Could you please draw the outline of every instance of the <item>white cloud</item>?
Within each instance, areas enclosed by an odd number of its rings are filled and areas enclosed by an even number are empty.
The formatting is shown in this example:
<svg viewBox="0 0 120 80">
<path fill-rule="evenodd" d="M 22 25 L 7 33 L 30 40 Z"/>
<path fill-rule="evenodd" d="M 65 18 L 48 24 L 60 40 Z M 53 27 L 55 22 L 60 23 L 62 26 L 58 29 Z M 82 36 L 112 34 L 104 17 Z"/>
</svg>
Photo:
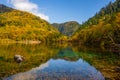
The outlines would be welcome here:
<svg viewBox="0 0 120 80">
<path fill-rule="evenodd" d="M 49 17 L 46 15 L 40 12 L 39 9 L 38 5 L 29 1 L 30 0 L 8 0 L 8 2 L 14 6 L 14 8 L 21 10 L 26 11 L 33 13 L 33 14 L 38 16 L 45 20 L 49 21 Z"/>
</svg>

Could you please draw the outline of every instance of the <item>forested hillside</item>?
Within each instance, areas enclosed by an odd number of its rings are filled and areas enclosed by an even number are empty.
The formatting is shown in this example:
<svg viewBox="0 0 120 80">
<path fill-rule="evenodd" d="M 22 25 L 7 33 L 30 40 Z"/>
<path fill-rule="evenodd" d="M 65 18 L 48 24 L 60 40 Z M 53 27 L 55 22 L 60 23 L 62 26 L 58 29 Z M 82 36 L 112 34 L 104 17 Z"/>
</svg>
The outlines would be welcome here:
<svg viewBox="0 0 120 80">
<path fill-rule="evenodd" d="M 80 24 L 78 22 L 74 21 L 68 21 L 70 22 L 60 23 L 62 24 L 55 23 L 51 24 L 56 28 L 63 34 L 67 36 L 69 36 L 73 35 L 76 30 L 80 27 Z"/>
<path fill-rule="evenodd" d="M 77 31 L 72 37 L 72 39 L 75 43 L 75 41 L 85 45 L 93 46 L 104 47 L 110 48 L 114 47 L 119 47 L 120 45 L 120 0 L 117 0 L 113 3 L 110 2 L 108 5 L 108 6 L 105 7 L 100 10 L 99 13 L 98 13 L 87 21 L 81 25 L 81 27 Z M 120 48 L 116 49 L 118 50 Z"/>
<path fill-rule="evenodd" d="M 3 5 L 0 5 L 0 39 L 8 39 L 17 41 L 26 40 L 34 40 L 45 41 L 49 41 L 54 40 L 60 36 L 60 34 L 58 30 L 53 27 L 47 22 L 39 17 L 36 16 L 30 13 L 22 11 L 17 10 L 7 7 Z"/>
</svg>

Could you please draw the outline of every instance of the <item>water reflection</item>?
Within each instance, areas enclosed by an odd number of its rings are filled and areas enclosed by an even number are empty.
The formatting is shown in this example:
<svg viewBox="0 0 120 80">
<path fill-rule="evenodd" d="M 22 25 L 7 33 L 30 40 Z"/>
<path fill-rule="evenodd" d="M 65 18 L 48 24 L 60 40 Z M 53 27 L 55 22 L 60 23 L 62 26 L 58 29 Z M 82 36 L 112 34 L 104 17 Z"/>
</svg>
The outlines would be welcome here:
<svg viewBox="0 0 120 80">
<path fill-rule="evenodd" d="M 119 71 L 120 63 L 120 56 L 119 56 L 116 54 L 108 52 L 101 51 L 100 49 L 98 50 L 94 48 L 94 50 L 87 50 L 90 48 L 85 48 L 81 46 L 75 46 L 65 45 L 67 46 L 59 45 L 55 45 L 57 44 L 52 45 L 34 44 L 30 45 L 20 44 L 12 44 L 10 45 L 0 45 L 0 80 L 4 78 L 6 80 L 55 80 L 59 78 L 59 80 L 79 80 L 77 79 L 84 80 L 91 80 L 89 79 L 96 80 L 104 80 L 104 78 L 102 75 L 102 74 L 106 77 L 112 79 L 116 78 L 116 80 L 118 80 L 120 79 L 119 75 L 120 75 Z M 15 53 L 19 54 L 25 57 L 25 62 L 24 60 L 21 64 L 17 64 L 14 60 L 13 58 L 15 54 Z M 99 70 L 98 72 L 96 69 L 96 68 Z M 22 72 L 24 73 L 19 73 Z"/>
<path fill-rule="evenodd" d="M 65 59 L 59 59 L 53 60 L 55 59 L 50 59 L 49 61 L 43 64 L 38 67 L 34 68 L 31 70 L 23 73 L 19 73 L 9 77 L 4 80 L 104 80 L 104 78 L 100 72 L 96 70 L 93 66 L 89 65 L 87 62 L 82 59 L 80 59 L 74 62 L 63 60 Z"/>
</svg>

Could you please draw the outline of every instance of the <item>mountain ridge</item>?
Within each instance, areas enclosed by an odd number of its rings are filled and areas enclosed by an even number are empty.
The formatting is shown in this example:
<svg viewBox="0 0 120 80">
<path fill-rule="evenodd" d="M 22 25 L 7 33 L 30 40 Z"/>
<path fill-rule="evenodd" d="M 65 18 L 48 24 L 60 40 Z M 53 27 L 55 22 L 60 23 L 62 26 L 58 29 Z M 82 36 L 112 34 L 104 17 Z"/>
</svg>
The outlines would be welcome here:
<svg viewBox="0 0 120 80">
<path fill-rule="evenodd" d="M 0 13 L 9 12 L 15 9 L 8 7 L 3 4 L 0 4 Z"/>
<path fill-rule="evenodd" d="M 56 28 L 63 34 L 67 36 L 71 36 L 73 33 L 74 35 L 74 33 L 80 26 L 81 25 L 77 22 L 75 21 L 67 21 L 69 22 L 59 23 L 53 23 L 52 25 Z"/>
<path fill-rule="evenodd" d="M 51 26 L 51 24 L 50 24 L 46 21 L 37 16 L 36 16 L 31 13 L 29 13 L 27 12 L 14 9 L 11 8 L 4 5 L 0 5 L 0 12 L 1 10 L 0 15 L 0 39 L 8 39 L 17 41 L 26 40 L 39 40 L 44 42 L 47 41 L 55 40 L 58 36 L 59 37 L 60 34 L 58 30 Z"/>
<path fill-rule="evenodd" d="M 120 15 L 120 0 L 117 0 L 113 3 L 109 3 L 108 6 L 105 7 L 100 10 L 99 13 L 95 14 L 95 16 L 94 16 L 87 21 L 81 25 L 81 26 L 77 31 L 72 37 L 72 40 L 75 42 L 79 42 L 81 44 L 89 46 L 102 47 L 107 48 L 111 48 L 111 50 L 118 52 L 120 47 L 119 44 L 120 46 L 120 17 L 119 19 Z"/>
</svg>

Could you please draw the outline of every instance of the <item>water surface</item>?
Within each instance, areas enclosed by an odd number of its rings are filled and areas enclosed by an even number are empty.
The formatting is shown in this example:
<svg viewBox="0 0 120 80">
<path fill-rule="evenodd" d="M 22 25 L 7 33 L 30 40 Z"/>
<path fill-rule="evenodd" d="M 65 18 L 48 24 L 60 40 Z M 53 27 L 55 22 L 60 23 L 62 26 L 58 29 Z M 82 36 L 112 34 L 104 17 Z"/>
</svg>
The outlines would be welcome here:
<svg viewBox="0 0 120 80">
<path fill-rule="evenodd" d="M 110 72 L 113 67 L 114 69 L 114 66 L 119 66 L 119 56 L 115 54 L 108 52 L 100 52 L 96 50 L 95 51 L 87 50 L 86 48 L 74 47 L 70 45 L 50 45 L 32 44 L 28 45 L 22 44 L 12 44 L 10 45 L 1 45 L 0 48 L 0 75 L 1 79 L 8 80 L 105 80 L 106 77 L 112 75 L 110 74 L 117 76 L 116 74 L 120 73 L 119 72 L 115 74 L 115 72 Z M 25 60 L 21 63 L 19 64 L 15 62 L 13 58 L 15 54 L 19 54 L 25 57 Z M 104 74 L 105 72 L 105 76 Z"/>
<path fill-rule="evenodd" d="M 34 68 L 29 71 L 21 73 L 16 74 L 9 77 L 4 80 L 65 80 L 63 79 L 68 80 L 104 80 L 104 79 L 103 75 L 92 66 L 87 63 L 87 62 L 82 59 L 80 59 L 76 61 L 73 62 L 69 61 L 68 61 L 61 59 L 53 60 L 55 59 L 50 59 L 49 61 L 43 64 L 42 64 L 38 67 Z"/>
</svg>

